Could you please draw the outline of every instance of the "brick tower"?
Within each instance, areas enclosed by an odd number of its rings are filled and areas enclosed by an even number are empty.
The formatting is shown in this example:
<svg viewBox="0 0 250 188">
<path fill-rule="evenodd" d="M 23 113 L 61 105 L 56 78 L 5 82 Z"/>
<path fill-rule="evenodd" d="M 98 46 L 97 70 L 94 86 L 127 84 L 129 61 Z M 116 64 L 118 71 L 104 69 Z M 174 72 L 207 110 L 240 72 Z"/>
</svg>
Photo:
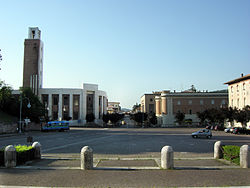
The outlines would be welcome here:
<svg viewBox="0 0 250 188">
<path fill-rule="evenodd" d="M 43 72 L 43 43 L 40 39 L 41 35 L 41 32 L 38 27 L 30 27 L 29 30 L 28 35 L 28 39 L 25 39 L 24 46 L 24 54 L 23 75 L 23 87 L 30 87 L 32 90 L 34 94 L 38 95 L 39 88 L 42 88 Z"/>
</svg>

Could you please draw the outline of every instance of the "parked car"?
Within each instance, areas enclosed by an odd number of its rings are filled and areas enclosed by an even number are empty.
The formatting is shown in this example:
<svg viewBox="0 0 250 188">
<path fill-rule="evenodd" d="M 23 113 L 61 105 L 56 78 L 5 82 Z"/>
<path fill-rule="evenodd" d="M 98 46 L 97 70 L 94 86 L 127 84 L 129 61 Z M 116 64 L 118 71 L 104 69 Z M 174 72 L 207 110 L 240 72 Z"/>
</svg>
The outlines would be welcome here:
<svg viewBox="0 0 250 188">
<path fill-rule="evenodd" d="M 231 128 L 232 127 L 228 127 L 224 129 L 224 132 L 229 133 Z"/>
<path fill-rule="evenodd" d="M 212 132 L 208 129 L 202 129 L 196 132 L 192 133 L 192 137 L 195 138 L 211 138 L 212 136 Z"/>
<path fill-rule="evenodd" d="M 249 130 L 245 128 L 237 127 L 233 130 L 233 134 L 250 134 L 250 130 Z"/>
<path fill-rule="evenodd" d="M 224 130 L 224 126 L 218 125 L 216 125 L 214 129 L 215 130 L 217 131 L 222 130 L 223 131 Z"/>
<path fill-rule="evenodd" d="M 231 127 L 229 132 L 232 133 L 233 133 L 233 132 L 236 127 Z"/>
</svg>

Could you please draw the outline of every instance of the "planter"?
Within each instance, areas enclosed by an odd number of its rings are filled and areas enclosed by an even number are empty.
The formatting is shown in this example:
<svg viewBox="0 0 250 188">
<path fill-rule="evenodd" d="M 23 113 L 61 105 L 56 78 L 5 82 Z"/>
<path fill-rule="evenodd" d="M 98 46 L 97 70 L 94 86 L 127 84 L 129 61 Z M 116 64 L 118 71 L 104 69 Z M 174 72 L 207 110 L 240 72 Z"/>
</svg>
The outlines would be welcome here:
<svg viewBox="0 0 250 188">
<path fill-rule="evenodd" d="M 35 150 L 33 147 L 32 149 L 25 151 L 21 152 L 17 152 L 17 165 L 19 165 L 23 164 L 28 161 L 36 159 L 35 158 Z"/>
</svg>

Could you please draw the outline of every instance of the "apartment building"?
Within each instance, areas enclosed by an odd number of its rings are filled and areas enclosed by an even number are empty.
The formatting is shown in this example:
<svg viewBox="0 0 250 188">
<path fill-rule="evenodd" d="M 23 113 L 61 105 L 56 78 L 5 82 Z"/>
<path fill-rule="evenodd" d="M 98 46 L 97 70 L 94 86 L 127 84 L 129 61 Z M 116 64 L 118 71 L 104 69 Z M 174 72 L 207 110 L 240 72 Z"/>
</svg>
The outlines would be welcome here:
<svg viewBox="0 0 250 188">
<path fill-rule="evenodd" d="M 248 105 L 250 105 L 250 74 L 244 76 L 243 73 L 240 78 L 235 79 L 225 83 L 226 84 L 228 84 L 229 105 L 231 107 L 235 107 L 239 109 L 241 109 Z"/>
<path fill-rule="evenodd" d="M 229 102 L 229 106 L 233 108 L 242 109 L 248 105 L 250 106 L 250 74 L 245 75 L 245 77 L 242 73 L 241 77 L 235 79 L 225 83 L 226 84 L 228 84 L 228 90 Z M 233 124 L 236 126 L 241 126 L 241 124 L 236 122 Z M 250 127 L 250 122 L 248 122 L 246 127 Z"/>
<path fill-rule="evenodd" d="M 120 102 L 108 102 L 108 106 L 107 109 L 108 113 L 117 113 L 121 112 Z"/>
</svg>

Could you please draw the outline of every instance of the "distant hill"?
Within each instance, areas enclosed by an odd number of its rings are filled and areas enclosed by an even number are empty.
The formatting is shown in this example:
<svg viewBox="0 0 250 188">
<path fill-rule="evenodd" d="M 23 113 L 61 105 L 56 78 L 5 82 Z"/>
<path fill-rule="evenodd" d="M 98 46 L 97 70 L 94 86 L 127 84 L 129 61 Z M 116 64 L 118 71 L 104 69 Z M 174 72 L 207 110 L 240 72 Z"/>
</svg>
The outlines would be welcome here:
<svg viewBox="0 0 250 188">
<path fill-rule="evenodd" d="M 1 111 L 0 112 L 0 122 L 7 123 L 17 122 L 18 120 L 18 118 L 5 113 Z"/>
<path fill-rule="evenodd" d="M 132 109 L 123 108 L 122 107 L 121 111 L 126 112 L 132 111 L 130 110 Z"/>
</svg>

